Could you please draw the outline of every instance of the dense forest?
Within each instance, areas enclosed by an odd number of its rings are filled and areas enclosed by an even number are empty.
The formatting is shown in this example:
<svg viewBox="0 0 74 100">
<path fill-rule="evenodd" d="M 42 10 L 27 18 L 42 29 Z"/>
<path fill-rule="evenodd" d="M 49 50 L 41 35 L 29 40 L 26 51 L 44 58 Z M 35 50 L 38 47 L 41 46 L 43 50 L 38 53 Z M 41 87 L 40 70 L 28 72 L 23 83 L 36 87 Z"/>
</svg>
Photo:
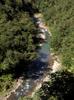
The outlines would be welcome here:
<svg viewBox="0 0 74 100">
<path fill-rule="evenodd" d="M 0 92 L 8 90 L 12 84 L 17 75 L 20 75 L 21 74 L 20 71 L 23 73 L 22 71 L 25 67 L 29 63 L 34 59 L 36 58 L 36 54 L 35 50 L 36 46 L 34 45 L 32 37 L 34 36 L 32 35 L 36 33 L 36 28 L 29 13 L 28 4 L 23 0 L 0 0 Z"/>
<path fill-rule="evenodd" d="M 16 78 L 20 77 L 24 70 L 25 72 L 26 68 L 30 62 L 34 60 L 37 56 L 36 51 L 36 46 L 33 39 L 34 34 L 37 34 L 37 28 L 34 23 L 32 18 L 33 14 L 36 11 L 42 14 L 44 18 L 45 22 L 52 34 L 51 40 L 51 45 L 52 51 L 50 52 L 55 52 L 56 55 L 59 55 L 60 58 L 62 63 L 63 70 L 54 74 L 51 75 L 51 81 L 44 83 L 41 88 L 36 94 L 35 97 L 30 99 L 30 100 L 67 100 L 67 98 L 72 97 L 74 98 L 73 94 L 74 92 L 74 38 L 74 0 L 0 0 L 0 94 L 6 92 L 12 87 L 14 82 Z M 29 98 L 25 97 L 26 98 L 20 98 L 23 100 L 29 100 Z"/>
</svg>

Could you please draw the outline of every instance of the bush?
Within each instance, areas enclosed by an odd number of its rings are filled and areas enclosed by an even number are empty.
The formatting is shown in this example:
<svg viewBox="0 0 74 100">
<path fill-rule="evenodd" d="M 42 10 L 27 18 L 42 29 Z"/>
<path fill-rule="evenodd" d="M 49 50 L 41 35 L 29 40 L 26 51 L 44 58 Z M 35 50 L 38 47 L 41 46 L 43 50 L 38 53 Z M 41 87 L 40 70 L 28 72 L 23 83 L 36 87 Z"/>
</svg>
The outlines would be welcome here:
<svg viewBox="0 0 74 100">
<path fill-rule="evenodd" d="M 74 98 L 74 94 L 73 96 L 74 90 L 74 86 L 73 88 L 74 84 L 74 74 L 65 70 L 66 71 L 58 72 L 57 73 L 50 75 L 52 76 L 51 79 L 51 83 L 49 82 L 43 84 L 40 90 L 41 91 L 41 95 L 40 96 L 41 100 L 67 100 L 67 98 L 70 98 L 68 97 L 73 98 Z"/>
</svg>

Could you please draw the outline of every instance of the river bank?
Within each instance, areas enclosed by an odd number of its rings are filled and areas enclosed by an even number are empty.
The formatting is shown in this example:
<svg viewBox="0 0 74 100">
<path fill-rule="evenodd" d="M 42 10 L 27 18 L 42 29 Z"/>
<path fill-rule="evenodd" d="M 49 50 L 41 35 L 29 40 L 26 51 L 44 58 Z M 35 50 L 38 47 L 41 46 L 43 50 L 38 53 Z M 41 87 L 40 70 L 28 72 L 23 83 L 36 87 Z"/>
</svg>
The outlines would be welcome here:
<svg viewBox="0 0 74 100">
<path fill-rule="evenodd" d="M 16 84 L 12 90 L 11 92 L 10 90 L 10 92 L 7 96 L 0 100 L 19 100 L 17 99 L 21 96 L 27 96 L 25 95 L 33 97 L 36 91 L 41 87 L 43 82 L 51 80 L 50 79 L 49 72 L 50 68 L 52 70 L 51 73 L 53 73 L 59 70 L 60 70 L 61 66 L 61 64 L 62 63 L 58 62 L 57 58 L 59 57 L 52 56 L 55 54 L 49 54 L 49 59 L 48 63 L 49 61 L 49 66 L 48 66 L 46 71 L 43 71 L 42 69 L 43 76 L 40 77 L 40 78 L 33 80 L 33 79 L 28 81 L 28 84 L 26 80 L 25 79 L 26 83 L 27 84 L 24 84 L 23 83 L 25 81 L 22 79 L 18 79 L 18 83 L 17 81 Z M 44 25 L 46 24 L 42 22 L 40 23 L 39 24 L 39 28 L 42 29 L 42 28 L 46 30 L 49 34 L 49 36 L 51 36 L 51 32 L 49 31 L 47 26 Z M 37 17 L 37 15 L 35 15 L 35 18 L 38 18 L 39 21 L 42 17 L 40 13 Z M 32 77 L 37 77 L 37 73 L 34 73 L 36 74 L 36 75 Z M 25 94 L 26 90 L 26 88 L 28 92 L 26 93 Z M 36 65 L 39 65 L 38 68 L 40 65 L 39 66 L 40 63 L 39 61 L 39 64 Z M 41 65 L 42 67 L 44 66 L 42 65 Z M 22 84 L 23 84 L 23 86 L 22 88 Z M 47 52 L 46 50 L 45 52 Z M 30 89 L 29 87 L 30 85 Z M 49 52 L 49 49 L 48 50 Z M 54 59 L 55 58 L 57 59 Z"/>
</svg>

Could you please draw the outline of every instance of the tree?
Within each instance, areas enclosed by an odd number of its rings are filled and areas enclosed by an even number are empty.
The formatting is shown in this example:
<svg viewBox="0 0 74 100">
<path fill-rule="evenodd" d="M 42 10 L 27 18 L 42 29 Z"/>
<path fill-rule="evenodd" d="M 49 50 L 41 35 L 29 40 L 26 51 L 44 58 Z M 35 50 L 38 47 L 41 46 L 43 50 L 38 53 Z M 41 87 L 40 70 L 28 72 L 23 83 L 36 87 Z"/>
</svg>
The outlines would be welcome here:
<svg viewBox="0 0 74 100">
<path fill-rule="evenodd" d="M 20 77 L 20 72 L 23 73 L 22 69 L 25 69 L 30 62 L 36 58 L 36 52 L 35 50 L 36 46 L 34 45 L 32 37 L 36 29 L 36 28 L 33 22 L 32 21 L 32 20 L 28 13 L 21 8 L 23 10 L 20 10 L 18 6 L 19 6 L 17 2 L 17 0 L 16 1 L 14 0 L 6 0 L 4 5 L 1 5 L 0 8 L 0 79 L 1 77 L 0 83 L 1 83 L 0 85 L 0 89 L 3 91 L 5 87 L 5 91 L 6 91 L 6 88 L 10 88 L 10 83 L 13 83 L 12 77 L 13 79 L 18 75 L 16 74 L 20 68 L 19 75 Z M 8 78 L 6 77 L 10 77 L 11 79 L 11 80 Z M 21 67 L 23 66 L 24 68 Z M 4 86 L 4 88 L 2 87 Z M 5 84 L 5 86 L 4 85 Z"/>
<path fill-rule="evenodd" d="M 71 66 L 69 67 L 73 66 L 73 63 L 71 62 L 74 62 L 72 59 L 74 59 L 74 57 L 71 55 L 74 55 L 74 45 L 73 47 L 74 41 L 72 37 L 74 37 L 74 36 L 73 32 L 74 34 L 73 28 L 74 30 L 74 22 L 73 24 L 74 17 L 73 19 L 74 14 L 73 9 L 74 9 L 73 4 L 73 0 L 63 0 L 65 1 L 59 0 L 61 1 L 57 0 L 36 0 L 34 4 L 35 6 L 33 7 L 37 7 L 39 10 L 43 15 L 46 23 L 49 27 L 51 31 L 52 35 L 51 40 L 51 47 L 53 48 L 54 52 L 57 52 L 59 56 L 60 55 L 62 57 L 62 61 L 65 67 L 66 66 Z"/>
<path fill-rule="evenodd" d="M 65 100 L 70 97 L 73 98 L 74 98 L 73 91 L 74 93 L 74 87 L 73 89 L 74 81 L 74 74 L 69 72 L 65 70 L 65 71 L 54 73 L 56 74 L 52 74 L 51 81 L 43 83 L 43 84 L 40 90 L 41 92 L 41 96 L 40 94 L 41 99 L 39 100 Z"/>
</svg>

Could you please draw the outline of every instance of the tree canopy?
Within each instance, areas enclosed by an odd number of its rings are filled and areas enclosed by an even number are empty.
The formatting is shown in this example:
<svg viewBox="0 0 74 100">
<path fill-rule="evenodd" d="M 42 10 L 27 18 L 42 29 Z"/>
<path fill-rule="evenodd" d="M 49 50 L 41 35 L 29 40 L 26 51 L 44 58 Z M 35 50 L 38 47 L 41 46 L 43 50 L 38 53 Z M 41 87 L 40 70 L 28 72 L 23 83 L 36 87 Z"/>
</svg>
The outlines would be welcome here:
<svg viewBox="0 0 74 100">
<path fill-rule="evenodd" d="M 40 12 L 44 15 L 44 18 L 46 23 L 49 27 L 50 31 L 52 32 L 51 43 L 51 47 L 52 47 L 54 51 L 58 52 L 59 56 L 60 54 L 62 58 L 62 64 L 64 64 L 64 65 L 69 67 L 72 66 L 73 66 L 74 62 L 74 44 L 73 46 L 74 42 L 74 38 L 73 40 L 74 34 L 74 16 L 73 18 L 74 14 L 74 1 L 72 0 L 35 0 L 34 6 L 38 8 Z"/>
<path fill-rule="evenodd" d="M 2 88 L 4 86 L 4 82 L 9 81 L 9 80 L 12 81 L 13 74 L 10 72 L 14 72 L 16 64 L 18 65 L 17 69 L 19 69 L 19 66 L 22 71 L 21 67 L 22 68 L 21 66 L 22 64 L 19 65 L 20 61 L 22 61 L 26 63 L 27 62 L 31 61 L 36 58 L 36 53 L 35 49 L 36 47 L 33 42 L 33 34 L 35 34 L 36 30 L 36 28 L 33 22 L 31 17 L 30 16 L 28 10 L 27 12 L 25 8 L 23 8 L 23 2 L 25 7 L 25 1 L 23 0 L 0 0 L 0 83 L 1 81 L 0 88 Z M 7 78 L 7 77 L 11 77 L 9 78 L 11 79 Z M 6 76 L 6 78 L 4 78 L 5 76 Z M 4 80 L 4 81 L 1 80 L 5 79 Z M 25 67 L 25 64 L 24 65 Z M 1 90 L 3 89 L 0 89 Z"/>
</svg>

